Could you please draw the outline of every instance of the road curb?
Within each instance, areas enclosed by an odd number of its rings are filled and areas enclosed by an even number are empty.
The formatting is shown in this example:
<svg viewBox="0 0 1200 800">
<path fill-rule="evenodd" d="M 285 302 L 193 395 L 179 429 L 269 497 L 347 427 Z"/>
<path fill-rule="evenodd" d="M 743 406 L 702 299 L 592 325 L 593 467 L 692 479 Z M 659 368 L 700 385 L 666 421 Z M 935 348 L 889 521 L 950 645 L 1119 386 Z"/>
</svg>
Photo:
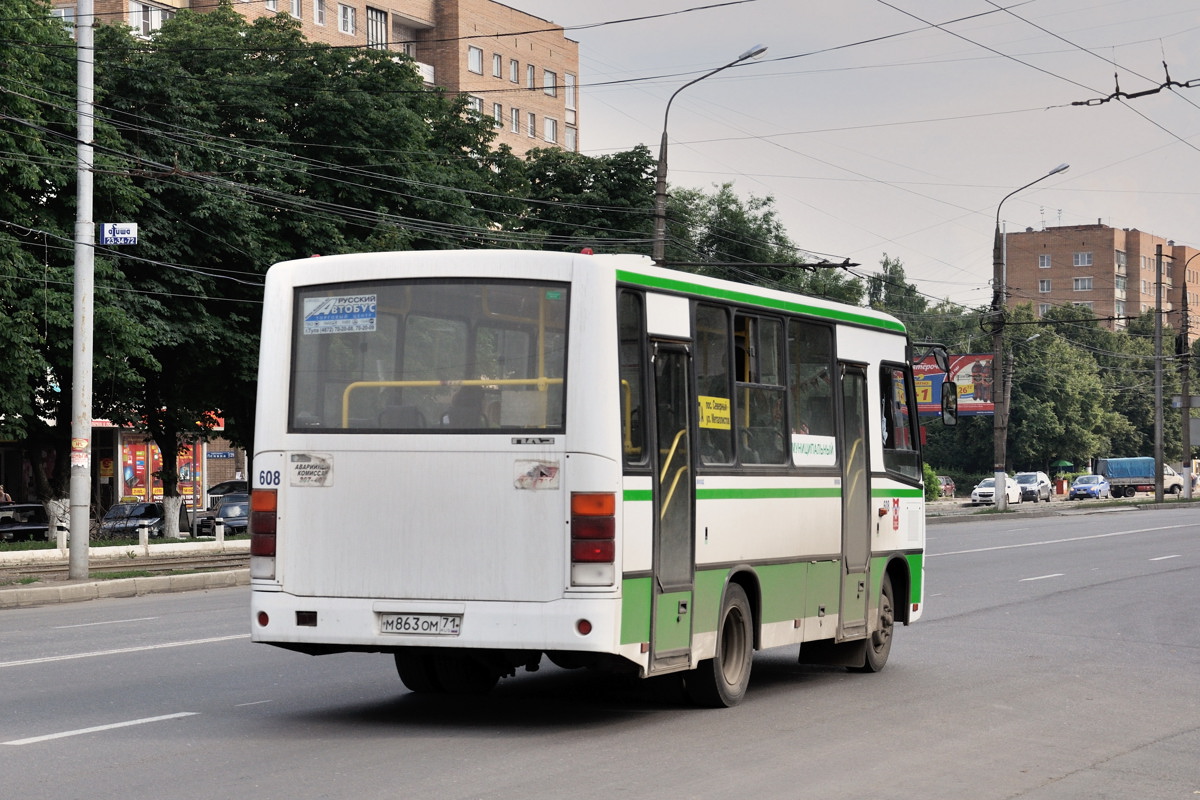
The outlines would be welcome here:
<svg viewBox="0 0 1200 800">
<path fill-rule="evenodd" d="M 250 584 L 249 568 L 244 569 L 176 575 L 153 576 L 97 581 L 70 581 L 52 585 L 35 585 L 4 587 L 0 590 L 0 609 L 30 607 L 56 603 L 78 602 L 110 597 L 131 597 L 149 594 L 215 589 Z"/>
</svg>

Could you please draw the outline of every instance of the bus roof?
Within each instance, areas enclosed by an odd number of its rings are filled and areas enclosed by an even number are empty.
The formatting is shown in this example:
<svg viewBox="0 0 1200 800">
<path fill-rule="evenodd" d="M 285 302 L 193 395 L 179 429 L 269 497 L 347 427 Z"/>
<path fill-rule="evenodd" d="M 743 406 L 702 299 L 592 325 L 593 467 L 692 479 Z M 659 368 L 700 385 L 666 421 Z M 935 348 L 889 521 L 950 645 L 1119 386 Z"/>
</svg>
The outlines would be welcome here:
<svg viewBox="0 0 1200 800">
<path fill-rule="evenodd" d="M 588 254 L 508 249 L 442 250 L 347 254 L 295 260 L 277 264 L 271 271 L 291 273 L 284 280 L 294 285 L 337 281 L 326 268 L 336 266 L 333 276 L 343 277 L 348 266 L 372 264 L 378 267 L 381 260 L 397 264 L 423 263 L 442 267 L 454 264 L 456 271 L 467 271 L 477 264 L 497 257 L 547 263 L 571 261 L 574 266 L 590 265 L 613 272 L 616 281 L 655 290 L 734 302 L 786 312 L 810 315 L 838 322 L 863 326 L 905 334 L 906 329 L 903 323 L 891 315 L 872 309 L 775 289 L 705 276 L 656 266 L 648 256 L 628 254 Z"/>
</svg>

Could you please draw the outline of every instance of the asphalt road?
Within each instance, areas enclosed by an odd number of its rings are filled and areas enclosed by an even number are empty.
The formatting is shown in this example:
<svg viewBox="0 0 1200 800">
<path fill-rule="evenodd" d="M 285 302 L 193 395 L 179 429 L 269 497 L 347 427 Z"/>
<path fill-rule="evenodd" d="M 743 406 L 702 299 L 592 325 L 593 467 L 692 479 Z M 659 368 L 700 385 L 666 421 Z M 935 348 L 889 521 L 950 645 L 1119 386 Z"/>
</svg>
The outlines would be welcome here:
<svg viewBox="0 0 1200 800">
<path fill-rule="evenodd" d="M 455 699 L 411 695 L 403 689 L 387 656 L 352 654 L 313 658 L 249 643 L 246 587 L 11 609 L 0 612 L 0 772 L 4 797 L 139 798 L 548 798 L 935 798 L 985 800 L 992 798 L 1192 798 L 1200 789 L 1200 510 L 1179 509 L 1067 516 L 997 515 L 930 528 L 927 610 L 922 622 L 899 631 L 888 668 L 877 676 L 796 665 L 792 648 L 760 653 L 745 703 L 728 710 L 697 710 L 684 703 L 673 681 L 630 682 L 549 667 L 505 681 L 487 698 Z"/>
</svg>

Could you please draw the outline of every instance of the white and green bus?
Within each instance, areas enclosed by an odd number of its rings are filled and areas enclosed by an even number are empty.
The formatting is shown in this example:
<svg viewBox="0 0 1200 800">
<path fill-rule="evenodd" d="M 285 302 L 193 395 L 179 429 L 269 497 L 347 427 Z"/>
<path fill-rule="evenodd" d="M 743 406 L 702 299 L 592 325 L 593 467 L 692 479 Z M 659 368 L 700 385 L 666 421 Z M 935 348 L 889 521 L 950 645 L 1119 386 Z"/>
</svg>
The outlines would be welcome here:
<svg viewBox="0 0 1200 800">
<path fill-rule="evenodd" d="M 535 669 L 544 655 L 555 665 L 625 671 L 644 677 L 681 672 L 690 697 L 702 705 L 736 705 L 747 690 L 754 649 L 798 645 L 800 659 L 877 672 L 888 658 L 895 623 L 916 622 L 923 604 L 925 520 L 911 343 L 898 320 L 872 310 L 659 268 L 645 257 L 479 250 L 340 255 L 278 263 L 267 275 L 260 359 L 251 523 L 252 639 L 305 653 L 390 652 L 405 686 L 419 692 L 483 692 L 520 668 Z"/>
</svg>

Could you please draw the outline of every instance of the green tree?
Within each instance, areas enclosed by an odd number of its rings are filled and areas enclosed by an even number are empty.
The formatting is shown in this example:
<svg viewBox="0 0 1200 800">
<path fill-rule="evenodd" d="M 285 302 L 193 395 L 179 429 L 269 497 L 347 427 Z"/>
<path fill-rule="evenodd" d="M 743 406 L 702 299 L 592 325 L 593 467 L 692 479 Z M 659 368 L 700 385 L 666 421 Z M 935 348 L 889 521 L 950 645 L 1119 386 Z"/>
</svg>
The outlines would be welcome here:
<svg viewBox="0 0 1200 800">
<path fill-rule="evenodd" d="M 913 318 L 926 312 L 928 305 L 928 299 L 918 291 L 916 286 L 908 282 L 902 262 L 898 259 L 889 258 L 885 252 L 881 259 L 879 272 L 870 276 L 867 281 L 867 301 L 869 306 L 876 309 L 886 311 L 903 319 Z"/>
<path fill-rule="evenodd" d="M 72 405 L 74 242 L 76 163 L 75 69 L 73 41 L 60 21 L 49 16 L 49 5 L 31 0 L 13 0 L 0 18 L 0 144 L 7 157 L 0 160 L 0 346 L 5 353 L 5 379 L 0 387 L 0 435 L 21 441 L 25 457 L 31 464 L 53 464 L 51 471 L 33 470 L 34 493 L 44 502 L 66 497 L 68 487 Z M 106 398 L 125 391 L 138 380 L 127 359 L 142 352 L 147 340 L 112 297 L 99 288 L 94 298 L 94 364 L 109 377 L 95 392 L 96 406 L 104 408 Z M 137 193 L 112 156 L 119 139 L 113 127 L 100 118 L 94 122 L 94 194 L 128 207 L 137 202 Z M 99 287 L 114 276 L 112 263 L 101 256 L 96 259 L 95 276 Z"/>
<path fill-rule="evenodd" d="M 166 494 L 175 496 L 175 449 L 203 434 L 211 412 L 225 415 L 228 434 L 245 447 L 252 443 L 255 378 L 263 272 L 272 262 L 323 253 L 488 244 L 515 215 L 526 180 L 508 148 L 492 151 L 493 124 L 468 111 L 466 98 L 426 90 L 410 64 L 392 54 L 306 43 L 288 15 L 248 22 L 225 3 L 207 15 L 181 11 L 148 41 L 133 38 L 121 23 L 97 28 L 96 219 L 139 222 L 140 245 L 125 250 L 96 249 L 94 416 L 140 425 L 164 453 Z M 6 346 L 6 381 L 0 389 L 0 423 L 6 436 L 23 437 L 30 462 L 58 464 L 54 476 L 35 471 L 43 497 L 65 496 L 70 430 L 74 197 L 74 47 L 62 25 L 34 0 L 16 0 L 20 7 L 6 10 L 0 42 L 0 146 L 23 157 L 0 161 L 0 343 Z"/>
<path fill-rule="evenodd" d="M 597 157 L 548 148 L 533 149 L 527 154 L 523 170 L 528 183 L 528 204 L 520 226 L 523 231 L 536 237 L 546 249 L 576 250 L 589 245 L 599 252 L 629 252 L 645 242 L 652 233 L 653 181 L 655 165 L 648 149 L 640 145 L 631 150 Z"/>
<path fill-rule="evenodd" d="M 862 303 L 863 283 L 845 271 L 827 267 L 806 266 L 797 246 L 788 236 L 771 197 L 751 197 L 743 201 L 734 191 L 731 183 L 718 186 L 712 193 L 696 189 L 674 189 L 669 199 L 666 256 L 668 263 L 701 265 L 687 268 L 705 275 L 823 297 L 853 304 Z"/>
</svg>

